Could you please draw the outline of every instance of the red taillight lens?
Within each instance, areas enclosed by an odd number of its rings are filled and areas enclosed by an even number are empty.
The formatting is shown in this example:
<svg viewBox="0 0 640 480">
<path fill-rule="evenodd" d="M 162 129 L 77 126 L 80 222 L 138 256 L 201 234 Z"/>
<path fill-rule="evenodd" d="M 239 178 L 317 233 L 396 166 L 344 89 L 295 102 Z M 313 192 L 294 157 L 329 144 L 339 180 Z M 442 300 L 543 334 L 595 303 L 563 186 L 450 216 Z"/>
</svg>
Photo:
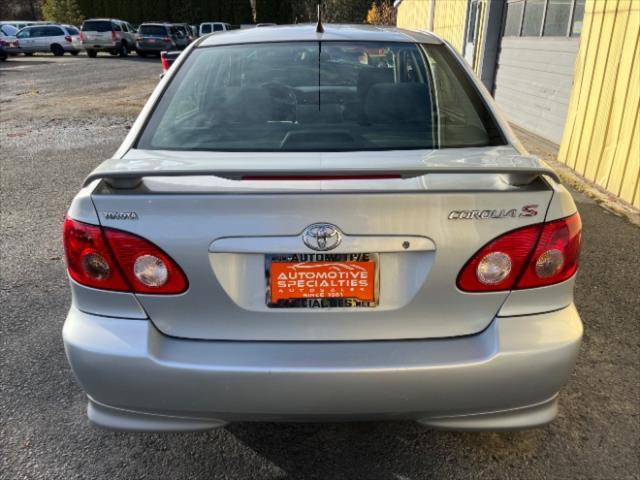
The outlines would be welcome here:
<svg viewBox="0 0 640 480">
<path fill-rule="evenodd" d="M 507 233 L 490 242 L 473 256 L 467 263 L 458 276 L 457 285 L 461 290 L 473 292 L 511 290 L 514 284 L 532 252 L 542 228 L 541 224 L 524 227 Z M 493 279 L 501 279 L 494 282 L 487 282 L 487 278 L 493 273 Z M 508 268 L 506 275 L 500 276 L 499 267 L 503 272 Z M 504 256 L 508 256 L 509 264 L 505 265 Z M 484 272 L 484 276 L 478 272 Z"/>
<path fill-rule="evenodd" d="M 516 287 L 519 289 L 536 287 L 558 283 L 566 280 L 575 274 L 578 267 L 581 242 L 581 218 L 577 213 L 572 216 L 545 224 L 535 251 Z"/>
<path fill-rule="evenodd" d="M 168 60 L 167 60 L 165 52 L 161 52 L 161 61 L 162 67 L 164 72 L 168 71 L 169 67 L 170 67 Z"/>
<path fill-rule="evenodd" d="M 72 40 L 71 36 L 68 35 L 64 37 L 65 41 L 69 43 L 73 42 L 72 41 Z"/>
<path fill-rule="evenodd" d="M 69 274 L 78 283 L 95 288 L 108 290 L 129 291 L 136 293 L 169 294 L 176 294 L 184 292 L 188 286 L 186 277 L 180 268 L 172 259 L 156 246 L 141 237 L 121 231 L 87 224 L 67 218 L 64 223 L 63 237 Z"/>
<path fill-rule="evenodd" d="M 79 35 L 80 41 L 84 41 L 85 39 L 84 40 L 84 35 L 82 31 L 81 31 Z"/>
<path fill-rule="evenodd" d="M 79 283 L 90 287 L 108 290 L 127 291 L 131 289 L 123 277 L 106 242 L 104 235 L 100 227 L 79 222 L 66 218 L 64 223 L 63 232 L 64 246 L 68 271 L 72 279 Z"/>
<path fill-rule="evenodd" d="M 569 279 L 577 270 L 580 247 L 581 227 L 580 217 L 577 213 L 569 217 L 544 224 L 538 224 L 525 227 L 504 234 L 489 243 L 477 252 L 466 264 L 458 276 L 457 285 L 460 290 L 471 292 L 483 292 L 530 288 L 554 284 Z"/>
<path fill-rule="evenodd" d="M 115 42 L 117 41 L 117 35 L 116 31 L 113 31 L 111 32 L 112 36 L 112 41 Z"/>
<path fill-rule="evenodd" d="M 157 247 L 141 237 L 117 230 L 105 228 L 106 237 L 126 277 L 136 293 L 152 293 L 175 294 L 184 292 L 187 288 L 187 280 L 179 266 L 167 255 Z"/>
</svg>

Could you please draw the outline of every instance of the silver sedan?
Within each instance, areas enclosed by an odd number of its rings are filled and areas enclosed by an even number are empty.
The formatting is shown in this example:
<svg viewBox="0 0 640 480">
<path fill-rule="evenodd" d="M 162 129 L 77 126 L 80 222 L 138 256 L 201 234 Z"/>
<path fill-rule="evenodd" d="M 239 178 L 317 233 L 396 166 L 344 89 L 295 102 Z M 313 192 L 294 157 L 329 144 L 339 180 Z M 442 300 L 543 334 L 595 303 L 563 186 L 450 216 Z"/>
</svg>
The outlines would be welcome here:
<svg viewBox="0 0 640 480">
<path fill-rule="evenodd" d="M 413 419 L 427 426 L 451 429 L 515 429 L 545 425 L 557 415 L 559 391 L 571 375 L 582 337 L 582 324 L 572 299 L 580 249 L 581 223 L 575 204 L 553 170 L 523 149 L 472 72 L 447 43 L 432 34 L 377 27 L 298 25 L 234 31 L 200 38 L 181 55 L 157 87 L 118 151 L 89 175 L 71 205 L 64 226 L 64 244 L 73 300 L 62 332 L 70 365 L 88 397 L 88 418 L 97 425 L 122 430 L 172 431 L 214 428 L 233 421 L 278 420 Z"/>
</svg>

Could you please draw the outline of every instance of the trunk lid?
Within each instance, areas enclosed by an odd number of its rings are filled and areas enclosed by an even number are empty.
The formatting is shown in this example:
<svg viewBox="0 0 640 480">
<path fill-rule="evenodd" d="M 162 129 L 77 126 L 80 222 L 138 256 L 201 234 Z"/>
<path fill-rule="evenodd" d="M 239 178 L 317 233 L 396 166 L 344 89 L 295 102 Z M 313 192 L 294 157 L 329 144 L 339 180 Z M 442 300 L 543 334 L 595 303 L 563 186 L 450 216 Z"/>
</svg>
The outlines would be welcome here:
<svg viewBox="0 0 640 480">
<path fill-rule="evenodd" d="M 534 166 L 507 147 L 459 151 L 409 152 L 397 152 L 366 152 L 368 173 L 379 165 L 392 165 L 393 178 L 350 180 L 241 180 L 232 165 L 252 166 L 237 155 L 190 152 L 188 157 L 200 166 L 205 160 L 219 175 L 151 178 L 152 171 L 142 165 L 152 162 L 163 173 L 182 170 L 185 152 L 130 151 L 125 159 L 108 161 L 89 178 L 116 176 L 116 172 L 135 172 L 146 179 L 133 188 L 115 189 L 103 181 L 92 197 L 102 225 L 133 232 L 157 244 L 182 267 L 190 282 L 186 293 L 172 296 L 136 295 L 152 321 L 165 335 L 200 339 L 312 341 L 371 340 L 448 337 L 478 333 L 492 321 L 509 292 L 473 294 L 458 291 L 455 278 L 468 259 L 487 242 L 506 231 L 542 221 L 553 192 L 540 179 L 516 187 L 501 174 L 463 173 L 432 173 L 408 176 L 401 173 L 439 165 L 445 172 L 445 166 L 464 172 L 463 165 L 499 166 L 514 175 L 520 165 Z M 343 233 L 343 241 L 331 254 L 370 254 L 377 262 L 377 307 L 271 308 L 267 305 L 268 285 L 266 273 L 271 255 L 318 253 L 306 246 L 302 233 L 308 226 L 320 222 L 335 225 Z M 288 157 L 298 157 L 298 164 L 315 164 L 315 173 L 333 172 L 349 158 L 349 172 L 353 175 L 359 154 L 280 154 L 278 164 L 286 166 Z M 534 216 L 520 216 L 523 207 L 536 205 Z M 263 162 L 260 172 L 272 174 Z M 126 215 L 122 212 L 135 212 L 135 221 Z M 455 214 L 476 211 L 487 214 Z"/>
</svg>

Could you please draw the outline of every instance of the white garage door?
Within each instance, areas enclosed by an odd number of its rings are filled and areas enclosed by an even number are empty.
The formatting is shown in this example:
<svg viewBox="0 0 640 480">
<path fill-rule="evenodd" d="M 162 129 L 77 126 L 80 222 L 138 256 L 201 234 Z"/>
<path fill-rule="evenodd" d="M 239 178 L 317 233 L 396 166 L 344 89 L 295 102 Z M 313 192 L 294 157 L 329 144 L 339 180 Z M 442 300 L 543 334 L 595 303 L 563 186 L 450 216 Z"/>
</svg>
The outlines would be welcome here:
<svg viewBox="0 0 640 480">
<path fill-rule="evenodd" d="M 498 59 L 494 92 L 496 101 L 511 122 L 556 143 L 560 143 L 565 122 L 572 88 L 575 62 L 579 46 L 579 37 L 584 9 L 584 0 L 508 0 L 504 28 Z"/>
</svg>

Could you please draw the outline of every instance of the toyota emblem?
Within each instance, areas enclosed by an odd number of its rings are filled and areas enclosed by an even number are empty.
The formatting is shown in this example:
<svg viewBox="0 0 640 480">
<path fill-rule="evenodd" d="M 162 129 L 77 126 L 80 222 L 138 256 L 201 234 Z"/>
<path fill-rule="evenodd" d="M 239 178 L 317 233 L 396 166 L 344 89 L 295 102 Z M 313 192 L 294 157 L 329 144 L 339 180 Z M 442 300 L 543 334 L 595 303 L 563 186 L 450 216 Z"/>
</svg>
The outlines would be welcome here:
<svg viewBox="0 0 640 480">
<path fill-rule="evenodd" d="M 335 248 L 342 242 L 342 233 L 339 228 L 334 225 L 326 223 L 317 223 L 309 226 L 303 232 L 302 237 L 304 244 L 311 249 L 318 251 L 327 251 Z"/>
</svg>

